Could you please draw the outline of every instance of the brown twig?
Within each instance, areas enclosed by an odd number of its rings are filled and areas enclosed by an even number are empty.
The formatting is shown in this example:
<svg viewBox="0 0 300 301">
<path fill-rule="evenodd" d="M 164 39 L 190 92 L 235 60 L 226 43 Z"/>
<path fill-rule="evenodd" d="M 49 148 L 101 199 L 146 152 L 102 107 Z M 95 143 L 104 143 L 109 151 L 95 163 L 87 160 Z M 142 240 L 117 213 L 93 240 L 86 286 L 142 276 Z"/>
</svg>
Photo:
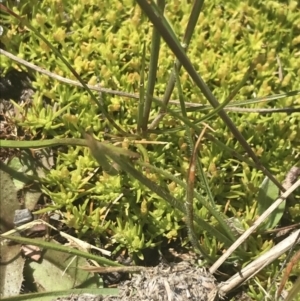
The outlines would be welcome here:
<svg viewBox="0 0 300 301">
<path fill-rule="evenodd" d="M 283 276 L 279 287 L 277 291 L 277 296 L 280 296 L 285 285 L 293 268 L 300 260 L 300 249 L 291 259 L 286 268 Z M 299 240 L 299 237 L 298 238 Z"/>
</svg>

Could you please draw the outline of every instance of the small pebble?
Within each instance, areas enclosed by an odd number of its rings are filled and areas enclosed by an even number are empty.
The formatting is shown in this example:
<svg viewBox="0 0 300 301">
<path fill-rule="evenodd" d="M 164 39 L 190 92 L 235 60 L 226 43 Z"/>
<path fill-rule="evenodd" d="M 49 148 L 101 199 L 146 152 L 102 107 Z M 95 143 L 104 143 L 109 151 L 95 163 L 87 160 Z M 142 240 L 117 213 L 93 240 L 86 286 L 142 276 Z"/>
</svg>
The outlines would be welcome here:
<svg viewBox="0 0 300 301">
<path fill-rule="evenodd" d="M 33 220 L 33 217 L 29 209 L 21 209 L 19 210 L 15 210 L 14 221 L 14 225 L 17 227 L 27 223 Z"/>
</svg>

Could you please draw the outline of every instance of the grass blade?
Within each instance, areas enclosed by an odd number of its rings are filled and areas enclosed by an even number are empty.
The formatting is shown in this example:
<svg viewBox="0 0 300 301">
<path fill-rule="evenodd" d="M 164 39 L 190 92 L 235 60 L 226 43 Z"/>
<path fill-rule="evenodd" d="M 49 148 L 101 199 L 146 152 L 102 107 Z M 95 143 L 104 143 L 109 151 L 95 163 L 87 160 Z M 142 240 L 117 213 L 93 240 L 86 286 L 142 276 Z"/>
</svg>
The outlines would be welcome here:
<svg viewBox="0 0 300 301">
<path fill-rule="evenodd" d="M 183 40 L 183 46 L 185 50 L 186 51 L 190 42 L 192 35 L 202 8 L 204 1 L 200 0 L 202 1 L 194 1 L 193 6 L 191 10 L 191 14 L 188 22 Z M 176 77 L 174 73 L 172 73 L 168 82 L 162 101 L 165 106 L 167 106 L 174 88 L 175 84 Z M 166 112 L 164 108 L 165 107 L 161 107 L 159 113 L 153 121 L 149 127 L 151 129 L 155 129 L 158 124 L 165 114 Z M 182 65 L 178 59 L 176 59 L 175 64 L 177 70 L 180 71 Z"/>
<path fill-rule="evenodd" d="M 186 195 L 186 201 L 185 205 L 186 211 L 186 226 L 187 224 L 189 238 L 193 246 L 196 250 L 200 251 L 200 247 L 194 228 L 193 219 L 194 215 L 193 210 L 194 188 L 196 168 L 195 166 L 197 147 L 199 139 L 194 147 L 194 145 L 190 128 L 186 125 L 185 127 L 186 129 L 188 144 L 192 149 L 193 147 L 192 155 L 188 172 L 187 184 Z M 179 70 L 177 68 L 176 63 L 173 70 L 176 80 L 177 89 L 178 89 L 179 98 L 182 114 L 185 117 L 187 117 L 186 109 L 185 107 L 183 93 L 181 86 L 179 74 Z"/>
<path fill-rule="evenodd" d="M 113 176 L 118 174 L 118 170 L 110 163 L 106 156 L 107 150 L 103 144 L 97 143 L 97 142 L 92 136 L 88 134 L 84 134 L 84 136 L 86 140 L 91 152 L 93 156 L 106 173 Z"/>
<path fill-rule="evenodd" d="M 65 300 L 74 300 L 73 297 L 78 300 L 77 295 L 81 295 L 88 294 L 99 296 L 105 295 L 109 295 L 118 296 L 119 290 L 115 288 L 78 288 L 76 289 L 72 289 L 61 291 L 55 291 L 35 293 L 21 294 L 20 295 L 1 298 L 2 301 L 42 301 Z"/>
<path fill-rule="evenodd" d="M 146 51 L 146 44 L 144 41 L 143 47 L 142 58 L 140 76 L 140 87 L 139 92 L 140 90 L 139 101 L 139 106 L 137 120 L 137 130 L 139 133 L 143 125 L 143 115 L 145 103 L 145 71 Z"/>
<path fill-rule="evenodd" d="M 230 103 L 223 109 L 231 111 L 231 108 L 236 107 L 258 103 L 267 102 L 274 100 L 278 100 L 283 98 L 295 96 L 300 94 L 300 90 L 294 90 L 296 91 L 291 91 L 286 93 L 271 95 L 240 101 L 235 101 Z M 196 111 L 197 112 L 201 111 L 210 110 L 212 107 L 209 105 L 200 105 L 192 103 L 186 103 L 187 107 L 188 105 L 187 111 L 190 112 Z M 172 104 L 177 104 L 178 106 L 178 102 L 172 101 Z M 295 111 L 298 109 L 294 107 Z"/>
<path fill-rule="evenodd" d="M 33 148 L 38 148 L 53 147 L 62 145 L 81 146 L 87 146 L 87 144 L 86 140 L 82 139 L 70 138 L 54 138 L 56 139 L 36 140 L 27 141 L 7 140 L 0 140 L 0 146 L 4 148 L 22 148 L 26 149 Z"/>
<path fill-rule="evenodd" d="M 174 33 L 166 20 L 163 15 L 161 15 L 157 7 L 153 1 L 148 2 L 147 0 L 136 0 L 151 21 L 158 30 L 172 51 L 178 59 L 182 64 L 193 80 L 214 108 L 218 107 L 220 104 L 197 72 L 193 66 L 190 60 L 187 56 L 184 50 L 178 41 Z M 271 174 L 269 170 L 262 165 L 250 146 L 223 109 L 218 112 L 219 115 L 235 137 L 255 163 L 257 167 L 267 176 L 269 177 L 272 182 L 276 184 L 279 189 L 283 191 L 285 190 L 275 177 Z"/>
<path fill-rule="evenodd" d="M 98 256 L 85 252 L 79 250 L 74 248 L 68 247 L 58 244 L 47 242 L 41 239 L 40 240 L 36 239 L 32 239 L 18 236 L 8 235 L 1 234 L 0 237 L 3 239 L 8 239 L 19 243 L 22 244 L 34 245 L 43 248 L 54 250 L 61 252 L 68 253 L 76 256 L 80 256 L 87 259 L 94 260 L 101 264 L 105 265 L 114 266 L 122 266 L 122 265 L 116 262 L 110 260 L 103 257 Z"/>
<path fill-rule="evenodd" d="M 114 152 L 110 152 L 106 155 L 111 158 L 114 162 L 118 164 L 123 171 L 129 174 L 151 190 L 163 199 L 170 203 L 173 207 L 179 210 L 184 213 L 187 212 L 185 208 L 184 203 L 175 198 L 165 190 L 149 179 L 136 169 L 126 160 L 121 156 L 118 155 Z M 196 223 L 201 229 L 206 231 L 217 237 L 219 241 L 223 242 L 226 246 L 231 245 L 231 241 L 225 236 L 216 229 L 206 222 L 200 218 L 194 215 L 194 219 Z M 210 262 L 212 260 L 208 254 L 201 248 L 201 254 Z"/>
<path fill-rule="evenodd" d="M 193 217 L 194 216 L 193 211 L 194 188 L 195 184 L 196 166 L 196 157 L 198 148 L 203 135 L 200 135 L 195 145 L 190 162 L 189 168 L 188 171 L 187 186 L 186 199 L 186 223 L 189 231 L 188 232 L 190 240 L 195 249 L 199 249 L 199 243 L 196 235 L 194 230 Z M 204 134 L 205 128 L 202 133 Z"/>
<path fill-rule="evenodd" d="M 152 98 L 156 81 L 156 77 L 158 65 L 158 61 L 160 46 L 160 42 L 161 38 L 158 30 L 154 27 L 153 30 L 152 34 L 151 49 L 151 54 L 149 66 L 149 73 L 148 80 L 146 97 L 143 115 L 142 131 L 145 133 L 147 131 L 147 127 L 150 114 L 151 106 L 152 102 Z M 165 0 L 157 0 L 157 3 L 159 10 L 160 8 L 162 15 L 164 10 L 165 4 Z"/>
<path fill-rule="evenodd" d="M 222 103 L 220 104 L 209 113 L 195 122 L 195 124 L 196 124 L 209 119 L 213 117 L 226 107 L 230 102 L 237 94 L 240 89 L 242 88 L 249 78 L 256 64 L 252 63 L 244 75 L 241 81 L 240 82 Z"/>
</svg>

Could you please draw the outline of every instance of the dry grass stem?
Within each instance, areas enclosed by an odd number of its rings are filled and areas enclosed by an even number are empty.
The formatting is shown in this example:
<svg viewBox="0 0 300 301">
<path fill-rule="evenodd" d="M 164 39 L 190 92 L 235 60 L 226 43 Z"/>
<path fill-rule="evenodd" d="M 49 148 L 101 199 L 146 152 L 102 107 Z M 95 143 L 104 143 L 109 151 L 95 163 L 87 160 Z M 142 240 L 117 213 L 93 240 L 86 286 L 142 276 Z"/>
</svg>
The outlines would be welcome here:
<svg viewBox="0 0 300 301">
<path fill-rule="evenodd" d="M 254 223 L 252 227 L 251 227 L 240 236 L 237 240 L 214 264 L 210 269 L 210 271 L 213 275 L 216 271 L 225 260 L 244 242 L 266 219 L 293 191 L 298 187 L 300 186 L 300 180 L 299 180 L 295 183 L 285 192 L 260 216 Z"/>
</svg>

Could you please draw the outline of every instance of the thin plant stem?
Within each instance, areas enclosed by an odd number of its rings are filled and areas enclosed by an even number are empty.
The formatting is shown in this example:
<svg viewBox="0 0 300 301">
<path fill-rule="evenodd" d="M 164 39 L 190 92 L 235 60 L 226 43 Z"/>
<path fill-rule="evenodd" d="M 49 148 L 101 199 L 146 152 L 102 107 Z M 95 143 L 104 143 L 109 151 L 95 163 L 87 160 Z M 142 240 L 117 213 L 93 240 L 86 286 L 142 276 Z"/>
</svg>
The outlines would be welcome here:
<svg viewBox="0 0 300 301">
<path fill-rule="evenodd" d="M 205 127 L 202 132 L 200 136 L 198 138 L 193 151 L 188 171 L 187 185 L 186 200 L 186 222 L 188 229 L 189 237 L 191 242 L 194 247 L 194 248 L 199 250 L 200 245 L 195 232 L 194 230 L 193 217 L 194 215 L 193 210 L 194 188 L 195 184 L 196 166 L 196 158 L 198 147 L 206 129 L 206 127 Z"/>
<path fill-rule="evenodd" d="M 186 51 L 191 40 L 192 35 L 200 14 L 204 1 L 204 0 L 199 1 L 195 0 L 192 7 L 190 16 L 185 32 L 183 40 L 183 46 L 185 50 Z M 173 71 L 170 77 L 162 100 L 164 105 L 167 105 L 169 101 L 174 88 L 175 84 L 176 77 Z M 161 119 L 163 118 L 166 112 L 164 108 L 165 107 L 161 107 L 159 112 L 149 127 L 149 129 L 153 129 L 156 128 Z M 175 64 L 177 70 L 180 71 L 182 65 L 178 59 L 176 59 Z"/>
<path fill-rule="evenodd" d="M 296 90 L 280 94 L 270 95 L 242 101 L 236 101 L 229 104 L 223 109 L 227 111 L 244 112 L 255 112 L 263 114 L 281 112 L 291 113 L 292 112 L 299 112 L 299 108 L 290 107 L 286 108 L 269 108 L 264 109 L 248 108 L 240 108 L 240 106 L 264 102 L 268 102 L 274 100 L 278 100 L 283 98 L 296 96 L 300 94 L 300 90 Z M 29 68 L 56 80 L 73 86 L 80 87 L 84 86 L 78 81 L 72 80 L 58 75 L 33 64 L 10 53 L 0 48 L 0 54 L 1 54 Z M 123 91 L 111 89 L 106 88 L 93 85 L 87 85 L 90 90 L 96 91 L 112 95 L 135 99 L 140 99 L 140 95 Z M 188 112 L 197 111 L 211 110 L 211 105 L 199 105 L 198 103 L 186 102 L 185 103 Z M 179 100 L 173 99 L 168 102 L 173 105 L 180 105 Z M 163 102 L 163 100 L 156 97 L 152 98 L 158 102 Z"/>
<path fill-rule="evenodd" d="M 160 48 L 160 44 L 161 38 L 158 30 L 154 27 L 153 30 L 152 34 L 151 49 L 151 53 L 149 67 L 149 74 L 148 78 L 146 98 L 145 100 L 143 116 L 142 123 L 142 130 L 145 135 L 146 132 L 152 103 L 152 99 L 155 86 L 156 82 L 156 77 L 158 66 L 158 60 Z M 157 3 L 159 10 L 160 8 L 162 15 L 164 10 L 165 4 L 165 0 L 157 0 Z"/>
<path fill-rule="evenodd" d="M 157 7 L 153 1 L 141 0 L 136 0 L 151 21 L 157 28 L 160 32 L 161 35 L 177 58 L 182 64 L 195 83 L 196 84 L 213 107 L 216 108 L 220 105 L 218 101 L 212 93 L 201 77 L 197 72 L 193 66 L 190 60 L 187 56 L 184 50 L 178 41 L 174 33 L 167 22 L 163 15 L 161 15 Z M 235 125 L 222 108 L 218 113 L 221 118 L 235 137 L 255 163 L 258 169 L 260 169 L 281 191 L 285 191 L 285 190 L 280 183 L 271 173 L 267 168 L 262 165 L 252 149 L 243 136 L 239 131 Z"/>
<path fill-rule="evenodd" d="M 144 87 L 145 81 L 145 71 L 146 51 L 146 44 L 144 41 L 143 48 L 142 57 L 142 61 L 140 75 L 140 87 L 139 92 L 140 90 L 139 101 L 139 106 L 137 120 L 137 128 L 138 132 L 140 131 L 143 125 L 143 116 L 145 100 L 145 85 Z"/>
</svg>

